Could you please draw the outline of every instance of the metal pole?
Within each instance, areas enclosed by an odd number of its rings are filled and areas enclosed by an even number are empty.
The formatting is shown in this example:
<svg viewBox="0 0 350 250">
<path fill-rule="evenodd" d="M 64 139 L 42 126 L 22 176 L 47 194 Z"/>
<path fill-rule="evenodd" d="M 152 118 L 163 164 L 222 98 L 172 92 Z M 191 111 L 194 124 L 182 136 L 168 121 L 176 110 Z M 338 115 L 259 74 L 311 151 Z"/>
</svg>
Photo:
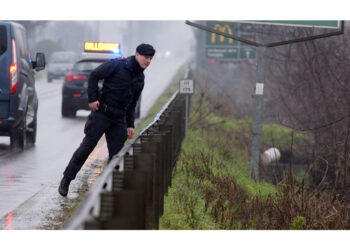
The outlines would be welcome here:
<svg viewBox="0 0 350 250">
<path fill-rule="evenodd" d="M 263 91 L 265 79 L 265 67 L 266 47 L 258 47 L 258 54 L 257 75 L 257 80 L 254 97 L 254 108 L 252 128 L 252 142 L 251 149 L 250 168 L 250 172 L 252 178 L 254 176 L 256 182 L 259 178 L 259 161 L 261 138 L 261 134 L 263 107 Z"/>
</svg>

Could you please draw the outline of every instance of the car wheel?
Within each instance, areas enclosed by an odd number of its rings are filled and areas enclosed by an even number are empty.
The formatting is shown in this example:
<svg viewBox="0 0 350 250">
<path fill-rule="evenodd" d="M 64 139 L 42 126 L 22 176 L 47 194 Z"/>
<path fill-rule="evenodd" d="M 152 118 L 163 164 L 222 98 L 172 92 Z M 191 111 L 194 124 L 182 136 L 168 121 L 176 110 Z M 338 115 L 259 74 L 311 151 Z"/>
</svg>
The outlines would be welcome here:
<svg viewBox="0 0 350 250">
<path fill-rule="evenodd" d="M 34 145 L 36 141 L 37 127 L 37 118 L 35 117 L 33 122 L 32 123 L 28 125 L 28 129 L 26 134 L 27 138 L 27 142 L 32 145 Z"/>
<path fill-rule="evenodd" d="M 75 111 L 72 106 L 69 105 L 69 103 L 62 101 L 62 105 L 61 109 L 62 117 L 75 117 L 76 113 L 76 109 Z"/>
<path fill-rule="evenodd" d="M 24 150 L 26 143 L 26 135 L 27 131 L 26 120 L 26 114 L 24 114 L 24 116 L 18 127 L 17 127 L 10 132 L 10 143 L 11 149 L 17 149 Z"/>
</svg>

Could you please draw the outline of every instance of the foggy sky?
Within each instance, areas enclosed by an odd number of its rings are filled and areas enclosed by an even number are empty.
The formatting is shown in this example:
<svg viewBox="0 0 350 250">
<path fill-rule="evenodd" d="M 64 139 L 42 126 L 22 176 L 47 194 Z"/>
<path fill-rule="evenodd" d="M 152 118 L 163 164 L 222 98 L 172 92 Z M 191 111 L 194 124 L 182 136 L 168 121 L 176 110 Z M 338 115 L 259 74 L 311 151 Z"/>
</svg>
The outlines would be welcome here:
<svg viewBox="0 0 350 250">
<path fill-rule="evenodd" d="M 58 42 L 66 50 L 73 50 L 79 53 L 82 48 L 83 42 L 89 40 L 93 41 L 116 42 L 120 42 L 123 55 L 127 56 L 134 53 L 136 46 L 141 43 L 149 43 L 153 45 L 159 53 L 163 53 L 168 50 L 174 55 L 178 52 L 188 54 L 190 49 L 190 45 L 194 43 L 193 38 L 193 33 L 192 28 L 185 24 L 185 21 L 97 21 L 92 21 L 53 21 L 48 23 L 46 27 L 37 32 L 34 43 L 42 40 L 49 39 Z"/>
</svg>

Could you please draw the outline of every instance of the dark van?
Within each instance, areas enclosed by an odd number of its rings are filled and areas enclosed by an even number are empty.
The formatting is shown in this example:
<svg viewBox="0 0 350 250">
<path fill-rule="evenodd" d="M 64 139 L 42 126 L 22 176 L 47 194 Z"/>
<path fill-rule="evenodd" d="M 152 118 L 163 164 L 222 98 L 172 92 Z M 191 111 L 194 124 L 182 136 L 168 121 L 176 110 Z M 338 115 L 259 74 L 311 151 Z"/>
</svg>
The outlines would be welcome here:
<svg viewBox="0 0 350 250">
<path fill-rule="evenodd" d="M 0 22 L 0 136 L 10 136 L 10 140 L 11 148 L 17 148 L 24 149 L 27 142 L 34 145 L 36 138 L 38 100 L 35 85 L 34 70 L 39 71 L 45 69 L 45 57 L 43 53 L 37 53 L 35 62 L 31 59 L 27 44 L 27 37 L 25 28 L 21 25 L 13 22 Z"/>
</svg>

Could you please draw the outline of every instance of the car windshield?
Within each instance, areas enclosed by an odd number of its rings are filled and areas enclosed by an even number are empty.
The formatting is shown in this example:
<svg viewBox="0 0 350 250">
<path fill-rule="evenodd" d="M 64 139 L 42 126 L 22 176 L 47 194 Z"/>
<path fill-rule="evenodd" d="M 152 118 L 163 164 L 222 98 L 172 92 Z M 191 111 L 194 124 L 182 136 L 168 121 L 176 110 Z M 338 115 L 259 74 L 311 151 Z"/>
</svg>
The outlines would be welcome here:
<svg viewBox="0 0 350 250">
<path fill-rule="evenodd" d="M 105 61 L 79 61 L 81 62 L 77 62 L 73 67 L 73 71 L 92 71 L 104 62 Z"/>
<path fill-rule="evenodd" d="M 51 63 L 75 63 L 73 62 L 77 59 L 76 58 L 75 54 L 65 54 L 61 53 L 63 54 L 53 54 L 51 59 Z"/>
</svg>

